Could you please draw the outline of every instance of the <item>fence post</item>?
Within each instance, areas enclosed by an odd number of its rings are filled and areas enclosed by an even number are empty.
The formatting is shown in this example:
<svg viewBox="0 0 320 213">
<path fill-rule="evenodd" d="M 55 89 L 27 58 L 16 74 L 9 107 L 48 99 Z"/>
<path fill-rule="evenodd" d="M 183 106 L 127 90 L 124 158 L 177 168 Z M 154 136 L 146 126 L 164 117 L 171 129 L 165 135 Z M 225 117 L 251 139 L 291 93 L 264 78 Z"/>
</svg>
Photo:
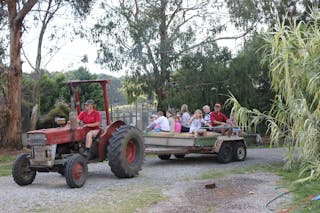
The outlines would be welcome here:
<svg viewBox="0 0 320 213">
<path fill-rule="evenodd" d="M 139 128 L 138 121 L 138 103 L 136 100 L 135 114 L 136 118 L 135 116 L 136 124 L 134 125 L 138 128 Z"/>
<path fill-rule="evenodd" d="M 110 106 L 110 117 L 111 121 L 114 121 L 113 116 L 113 112 L 112 103 Z"/>
</svg>

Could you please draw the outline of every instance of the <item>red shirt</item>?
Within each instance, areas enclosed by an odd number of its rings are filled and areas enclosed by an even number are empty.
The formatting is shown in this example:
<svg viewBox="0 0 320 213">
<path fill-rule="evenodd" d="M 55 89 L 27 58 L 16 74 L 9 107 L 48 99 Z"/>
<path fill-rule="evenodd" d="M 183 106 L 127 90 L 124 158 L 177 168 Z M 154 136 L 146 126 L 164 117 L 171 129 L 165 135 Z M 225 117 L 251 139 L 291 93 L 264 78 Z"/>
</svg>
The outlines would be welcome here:
<svg viewBox="0 0 320 213">
<path fill-rule="evenodd" d="M 89 124 L 99 122 L 101 121 L 100 114 L 98 111 L 94 110 L 90 113 L 89 115 L 87 111 L 83 111 L 79 114 L 78 119 L 82 121 L 83 121 L 84 124 Z M 100 127 L 98 126 L 94 127 L 90 127 L 90 129 L 100 129 Z"/>
<path fill-rule="evenodd" d="M 212 112 L 210 116 L 211 118 L 212 125 L 215 126 L 219 125 L 220 124 L 215 124 L 214 121 L 225 122 L 226 122 L 228 118 L 221 112 Z"/>
</svg>

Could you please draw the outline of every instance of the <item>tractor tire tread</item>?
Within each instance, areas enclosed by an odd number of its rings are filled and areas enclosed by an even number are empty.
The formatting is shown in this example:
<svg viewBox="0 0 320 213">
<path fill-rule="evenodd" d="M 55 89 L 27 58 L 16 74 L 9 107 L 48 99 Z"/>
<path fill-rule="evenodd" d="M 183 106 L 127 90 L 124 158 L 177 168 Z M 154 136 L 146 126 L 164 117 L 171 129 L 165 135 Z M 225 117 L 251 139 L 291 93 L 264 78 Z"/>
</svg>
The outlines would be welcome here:
<svg viewBox="0 0 320 213">
<path fill-rule="evenodd" d="M 12 166 L 12 175 L 14 180 L 18 185 L 23 186 L 31 184 L 34 180 L 36 175 L 36 171 L 31 171 L 31 176 L 30 178 L 26 180 L 25 178 L 21 177 L 20 172 L 20 166 L 19 164 L 21 161 L 29 156 L 29 154 L 23 153 L 21 154 L 19 154 L 15 160 Z"/>
<path fill-rule="evenodd" d="M 65 170 L 64 173 L 66 180 L 67 183 L 70 188 L 79 188 L 83 186 L 85 184 L 88 173 L 88 171 L 87 160 L 82 156 L 78 154 L 69 158 L 65 166 Z M 75 164 L 78 160 L 83 166 L 84 172 L 84 180 L 80 183 L 76 183 L 73 178 L 73 168 Z"/>
<path fill-rule="evenodd" d="M 111 171 L 119 178 L 130 178 L 138 175 L 138 174 L 141 169 L 142 164 L 144 156 L 144 146 L 143 139 L 141 131 L 137 128 L 132 126 L 124 125 L 117 129 L 113 134 L 109 142 L 108 150 L 109 166 L 111 167 Z M 128 142 L 126 140 L 129 135 L 139 136 L 135 139 L 139 142 L 138 151 L 140 156 L 135 165 L 128 165 L 126 157 L 126 150 L 123 146 Z"/>
</svg>

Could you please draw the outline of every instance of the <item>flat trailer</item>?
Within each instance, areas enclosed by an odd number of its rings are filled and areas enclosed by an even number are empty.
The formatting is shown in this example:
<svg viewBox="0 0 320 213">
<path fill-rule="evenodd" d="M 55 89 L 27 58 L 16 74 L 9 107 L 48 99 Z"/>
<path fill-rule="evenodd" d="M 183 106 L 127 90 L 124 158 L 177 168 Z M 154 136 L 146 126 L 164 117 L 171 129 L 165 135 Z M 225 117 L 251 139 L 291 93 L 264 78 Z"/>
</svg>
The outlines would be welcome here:
<svg viewBox="0 0 320 213">
<path fill-rule="evenodd" d="M 156 154 L 162 160 L 169 160 L 173 154 L 177 158 L 184 158 L 186 154 L 194 153 L 203 154 L 213 154 L 217 155 L 218 161 L 222 163 L 228 163 L 232 161 L 243 161 L 246 159 L 247 151 L 247 146 L 244 138 L 236 135 L 230 135 L 213 132 L 209 132 L 204 136 L 199 136 L 195 137 L 192 133 L 180 133 L 158 132 L 149 132 L 144 134 L 145 144 L 145 154 Z"/>
</svg>

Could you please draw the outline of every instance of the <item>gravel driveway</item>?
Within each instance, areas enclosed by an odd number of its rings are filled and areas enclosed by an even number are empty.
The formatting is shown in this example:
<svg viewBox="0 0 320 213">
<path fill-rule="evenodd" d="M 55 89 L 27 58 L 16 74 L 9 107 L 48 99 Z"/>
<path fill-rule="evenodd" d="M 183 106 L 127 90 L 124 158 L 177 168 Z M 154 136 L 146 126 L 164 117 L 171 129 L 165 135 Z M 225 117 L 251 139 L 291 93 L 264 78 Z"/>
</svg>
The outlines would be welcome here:
<svg viewBox="0 0 320 213">
<path fill-rule="evenodd" d="M 199 176 L 204 173 L 210 171 L 221 171 L 225 169 L 237 168 L 259 163 L 266 164 L 281 162 L 283 155 L 283 149 L 249 149 L 246 161 L 242 162 L 235 162 L 227 164 L 219 164 L 214 156 L 206 155 L 191 155 L 186 157 L 186 159 L 174 159 L 167 161 L 161 161 L 157 157 L 151 156 L 146 157 L 143 167 L 143 169 L 138 177 L 130 179 L 118 179 L 111 172 L 109 167 L 106 162 L 93 164 L 89 164 L 89 176 L 84 187 L 77 189 L 70 189 L 66 184 L 64 176 L 54 173 L 38 173 L 36 178 L 33 184 L 23 187 L 16 185 L 11 177 L 0 177 L 0 212 L 36 212 L 49 211 L 54 212 L 63 210 L 69 212 L 83 212 L 87 211 L 96 212 L 117 212 L 117 207 L 122 201 L 131 200 L 136 196 L 142 196 L 147 192 L 158 192 L 164 201 L 156 203 L 143 209 L 137 209 L 137 212 L 243 212 L 244 207 L 247 211 L 245 212 L 263 212 L 262 206 L 269 200 L 277 194 L 273 189 L 276 184 L 278 177 L 272 174 L 260 173 L 241 175 L 236 175 L 219 180 L 215 180 L 217 187 L 228 186 L 233 186 L 234 190 L 240 181 L 244 186 L 253 186 L 244 188 L 238 192 L 247 195 L 252 195 L 252 198 L 241 197 L 248 203 L 252 202 L 252 205 L 240 205 L 238 209 L 233 206 L 230 211 L 226 209 L 218 203 L 214 203 L 211 199 L 202 200 L 201 196 L 209 196 L 204 194 L 209 192 L 204 190 L 199 190 L 206 183 L 213 180 L 199 180 Z M 229 201 L 224 203 L 230 206 L 230 201 L 240 199 L 233 196 L 237 189 L 228 197 Z M 193 200 L 196 201 L 202 201 L 201 205 L 189 205 Z M 263 198 L 259 199 L 259 194 L 264 194 Z M 126 208 L 118 210 L 126 212 Z M 182 206 L 188 206 L 184 210 Z M 215 207 L 211 207 L 213 202 Z M 204 210 L 203 205 L 207 206 Z M 254 202 L 249 199 L 255 200 Z"/>
</svg>

